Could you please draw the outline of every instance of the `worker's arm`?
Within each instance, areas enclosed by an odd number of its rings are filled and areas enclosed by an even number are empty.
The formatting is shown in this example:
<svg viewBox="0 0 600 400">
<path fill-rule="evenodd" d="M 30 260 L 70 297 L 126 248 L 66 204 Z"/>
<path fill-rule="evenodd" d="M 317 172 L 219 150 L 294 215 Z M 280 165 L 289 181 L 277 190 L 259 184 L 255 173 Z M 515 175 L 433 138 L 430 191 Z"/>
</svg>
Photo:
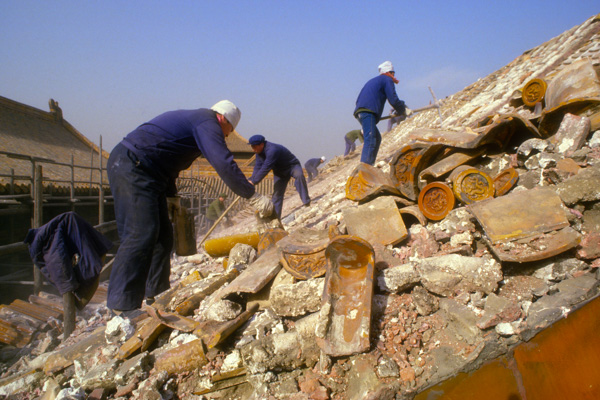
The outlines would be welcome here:
<svg viewBox="0 0 600 400">
<path fill-rule="evenodd" d="M 233 155 L 227 147 L 225 141 L 222 130 L 215 118 L 215 121 L 206 121 L 201 126 L 197 127 L 195 136 L 197 144 L 203 155 L 210 163 L 227 186 L 236 194 L 244 198 L 250 198 L 255 192 L 255 188 L 246 178 L 233 158 Z"/>
<path fill-rule="evenodd" d="M 389 103 L 396 110 L 399 115 L 404 115 L 406 106 L 404 102 L 398 98 L 393 81 L 391 79 L 386 82 L 385 87 L 385 93 Z"/>
<path fill-rule="evenodd" d="M 277 159 L 279 152 L 277 148 L 270 146 L 265 145 L 264 151 L 265 155 L 264 160 L 258 157 L 256 158 L 256 162 L 255 166 L 254 171 L 250 180 L 255 184 L 259 183 L 273 168 Z"/>
</svg>

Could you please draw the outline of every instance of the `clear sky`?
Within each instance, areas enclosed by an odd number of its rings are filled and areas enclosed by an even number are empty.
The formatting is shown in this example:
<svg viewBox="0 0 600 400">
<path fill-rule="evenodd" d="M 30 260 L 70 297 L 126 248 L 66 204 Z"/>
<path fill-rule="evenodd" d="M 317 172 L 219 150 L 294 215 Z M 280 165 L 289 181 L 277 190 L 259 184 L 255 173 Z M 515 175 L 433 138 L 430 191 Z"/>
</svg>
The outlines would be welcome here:
<svg viewBox="0 0 600 400">
<path fill-rule="evenodd" d="M 0 96 L 47 111 L 50 97 L 58 101 L 66 119 L 96 144 L 102 135 L 103 148 L 110 151 L 131 129 L 165 111 L 207 107 L 224 98 L 233 101 L 243 112 L 237 131 L 246 138 L 260 133 L 273 142 L 287 146 L 303 163 L 313 157 L 342 155 L 345 132 L 360 127 L 352 115 L 358 93 L 366 81 L 377 75 L 377 66 L 386 59 L 393 62 L 398 80 L 397 93 L 411 109 L 421 107 L 431 102 L 430 85 L 439 99 L 457 92 L 511 62 L 514 58 L 600 13 L 599 0 L 491 1 L 389 1 L 185 0 L 83 0 L 62 1 L 0 0 Z M 387 125 L 386 120 L 378 125 L 383 132 Z"/>
</svg>

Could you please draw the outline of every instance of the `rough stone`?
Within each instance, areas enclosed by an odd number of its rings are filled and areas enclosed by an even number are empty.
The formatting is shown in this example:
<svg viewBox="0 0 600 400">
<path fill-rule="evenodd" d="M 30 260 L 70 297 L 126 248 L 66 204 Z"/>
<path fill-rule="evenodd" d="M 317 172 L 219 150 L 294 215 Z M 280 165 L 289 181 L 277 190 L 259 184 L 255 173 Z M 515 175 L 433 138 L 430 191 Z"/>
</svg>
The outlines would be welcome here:
<svg viewBox="0 0 600 400">
<path fill-rule="evenodd" d="M 584 116 L 579 116 L 567 113 L 563 118 L 558 130 L 555 135 L 551 138 L 551 142 L 555 144 L 557 152 L 563 154 L 568 155 L 582 147 L 590 131 L 591 123 L 589 118 Z"/>
<path fill-rule="evenodd" d="M 295 317 L 318 311 L 321 306 L 321 296 L 323 292 L 324 284 L 324 278 L 315 278 L 291 284 L 283 284 L 273 287 L 271 291 L 269 301 L 273 310 L 277 315 L 282 316 Z"/>
<path fill-rule="evenodd" d="M 567 259 L 557 260 L 553 265 L 552 274 L 554 280 L 563 280 L 577 276 L 577 274 L 590 268 L 587 263 L 581 260 L 574 258 L 565 258 Z"/>
<path fill-rule="evenodd" d="M 426 316 L 435 313 L 439 308 L 439 301 L 436 297 L 432 295 L 426 290 L 421 286 L 416 286 L 411 293 L 412 299 L 416 309 L 419 315 Z"/>
<path fill-rule="evenodd" d="M 351 367 L 347 374 L 348 380 L 348 400 L 362 400 L 366 398 L 380 387 L 381 384 L 375 372 L 376 361 L 370 354 L 360 354 L 362 355 L 353 356 L 350 361 Z"/>
<path fill-rule="evenodd" d="M 512 322 L 518 319 L 523 315 L 520 306 L 515 302 L 510 300 L 510 299 L 495 295 L 494 293 L 490 293 L 487 298 L 485 304 L 484 313 L 480 320 L 477 322 L 477 326 L 481 329 L 487 329 L 496 325 L 502 322 Z"/>
<path fill-rule="evenodd" d="M 250 342 L 257 339 L 260 339 L 271 334 L 283 333 L 284 330 L 281 319 L 270 309 L 265 309 L 264 311 L 256 314 L 254 316 L 251 320 L 248 325 L 243 331 L 242 338 L 236 345 L 237 347 L 241 347 Z"/>
<path fill-rule="evenodd" d="M 33 371 L 29 370 L 22 373 L 13 375 L 8 380 L 4 380 L 0 386 L 0 395 L 4 396 L 8 396 L 22 392 L 32 392 L 34 387 L 38 385 L 45 377 L 43 372 L 39 371 Z"/>
<path fill-rule="evenodd" d="M 538 186 L 541 180 L 541 175 L 539 171 L 527 171 L 519 174 L 519 178 L 518 185 L 520 188 L 532 189 Z"/>
<path fill-rule="evenodd" d="M 533 276 L 524 275 L 505 277 L 503 286 L 498 291 L 499 295 L 501 296 L 517 302 L 526 301 L 531 301 L 535 296 L 540 297 L 547 293 L 548 289 L 548 286 L 544 280 Z"/>
<path fill-rule="evenodd" d="M 152 366 L 152 358 L 148 352 L 143 352 L 124 361 L 117 369 L 115 373 L 115 382 L 119 385 L 123 386 L 126 385 L 132 381 L 137 379 L 141 381 L 146 378 L 146 375 Z"/>
<path fill-rule="evenodd" d="M 55 400 L 85 400 L 87 396 L 87 395 L 84 389 L 80 388 L 64 388 L 57 395 Z"/>
<path fill-rule="evenodd" d="M 592 135 L 589 141 L 588 140 L 588 144 L 591 148 L 595 148 L 600 147 L 600 130 L 596 130 Z"/>
<path fill-rule="evenodd" d="M 379 378 L 400 377 L 400 371 L 398 366 L 396 362 L 391 358 L 384 355 L 380 359 L 376 369 L 377 374 Z"/>
<path fill-rule="evenodd" d="M 417 270 L 421 277 L 421 284 L 430 292 L 444 296 L 451 296 L 463 291 L 470 292 L 481 291 L 485 293 L 490 293 L 496 290 L 498 286 L 498 282 L 502 279 L 501 265 L 492 258 L 467 257 L 455 254 L 445 255 L 446 256 L 433 257 L 421 260 L 417 264 Z"/>
<path fill-rule="evenodd" d="M 318 317 L 318 313 L 314 313 L 303 318 L 297 321 L 295 325 L 296 329 L 288 332 L 275 334 L 258 339 L 243 346 L 239 349 L 247 369 L 254 374 L 259 373 L 263 373 L 270 370 L 292 370 L 300 367 L 307 366 L 312 367 L 318 362 L 320 354 L 320 348 L 316 345 L 315 328 Z"/>
<path fill-rule="evenodd" d="M 243 365 L 242 359 L 239 350 L 235 349 L 225 357 L 221 369 L 221 373 L 235 370 L 242 367 Z"/>
<path fill-rule="evenodd" d="M 587 260 L 592 260 L 600 257 L 600 232 L 593 232 L 583 237 L 583 238 L 577 250 L 577 256 L 582 259 Z"/>
<path fill-rule="evenodd" d="M 561 199 L 565 204 L 570 206 L 579 202 L 595 202 L 600 200 L 600 192 L 597 187 L 600 187 L 600 165 L 594 166 L 582 169 L 578 174 L 563 182 L 556 185 L 556 190 Z"/>
<path fill-rule="evenodd" d="M 598 203 L 595 203 L 593 208 L 584 211 L 582 215 L 583 223 L 581 227 L 581 231 L 589 233 L 600 232 L 600 207 L 597 207 Z"/>
<path fill-rule="evenodd" d="M 419 225 L 413 225 L 410 229 L 409 241 L 408 245 L 410 246 L 410 253 L 412 258 L 425 258 L 430 257 L 437 253 L 439 249 L 439 243 L 435 239 L 433 235 L 429 234 L 427 229 Z"/>
<path fill-rule="evenodd" d="M 420 278 L 419 274 L 414 263 L 407 263 L 401 265 L 386 269 L 383 273 L 377 276 L 377 283 L 380 290 L 388 292 L 398 293 L 409 289 L 419 282 Z"/>
<path fill-rule="evenodd" d="M 563 281 L 557 284 L 557 292 L 543 297 L 531 305 L 528 311 L 526 323 L 526 330 L 520 334 L 523 340 L 528 340 L 540 330 L 549 326 L 560 318 L 566 316 L 570 311 L 570 307 L 578 303 L 590 298 L 598 293 L 598 286 L 600 283 L 593 274 L 586 274 L 579 277 Z"/>
<path fill-rule="evenodd" d="M 475 313 L 467 307 L 451 299 L 440 299 L 440 311 L 445 313 L 448 317 L 449 324 L 446 328 L 447 332 L 456 336 L 459 340 L 464 341 L 472 345 L 481 340 L 482 336 L 480 329 L 476 325 L 479 319 Z"/>
<path fill-rule="evenodd" d="M 329 390 L 320 383 L 318 375 L 311 372 L 312 371 L 307 371 L 306 375 L 299 381 L 298 386 L 302 392 L 308 394 L 310 399 L 319 400 L 329 400 Z"/>
<path fill-rule="evenodd" d="M 237 243 L 230 251 L 229 255 L 228 268 L 231 268 L 235 266 L 247 265 L 250 264 L 256 260 L 257 253 L 255 249 L 251 246 L 243 243 Z"/>
<path fill-rule="evenodd" d="M 452 209 L 443 220 L 431 225 L 427 228 L 431 232 L 436 232 L 441 231 L 447 234 L 450 239 L 455 235 L 468 232 L 476 232 L 475 223 L 475 217 L 464 207 Z"/>
<path fill-rule="evenodd" d="M 203 315 L 205 319 L 223 322 L 231 320 L 237 317 L 242 311 L 242 306 L 235 302 L 228 300 L 217 300 L 219 301 L 212 302 L 210 306 L 204 311 Z"/>
<path fill-rule="evenodd" d="M 137 398 L 147 400 L 162 400 L 163 397 L 160 391 L 161 386 L 166 382 L 168 378 L 168 374 L 164 371 L 160 371 L 157 373 L 152 375 L 147 379 L 140 383 L 137 389 L 133 391 L 134 396 L 137 396 Z"/>
<path fill-rule="evenodd" d="M 549 141 L 541 139 L 533 138 L 534 139 L 529 139 L 520 144 L 517 150 L 517 159 L 519 166 L 523 167 L 526 161 L 530 156 L 539 152 L 545 151 L 553 146 L 549 142 Z"/>
<path fill-rule="evenodd" d="M 116 383 L 114 378 L 117 367 L 120 362 L 112 360 L 107 363 L 96 365 L 82 376 L 78 377 L 79 385 L 85 390 L 92 390 L 97 387 L 100 387 L 106 389 L 116 389 Z"/>
<path fill-rule="evenodd" d="M 128 318 L 124 318 L 120 316 L 116 316 L 109 321 L 108 321 L 105 332 L 105 336 L 107 343 L 123 343 L 131 337 L 135 332 L 135 325 Z"/>
<path fill-rule="evenodd" d="M 525 161 L 524 166 L 529 170 L 535 170 L 541 168 L 554 168 L 562 157 L 561 155 L 542 152 L 541 153 L 535 154 L 530 157 Z"/>
</svg>

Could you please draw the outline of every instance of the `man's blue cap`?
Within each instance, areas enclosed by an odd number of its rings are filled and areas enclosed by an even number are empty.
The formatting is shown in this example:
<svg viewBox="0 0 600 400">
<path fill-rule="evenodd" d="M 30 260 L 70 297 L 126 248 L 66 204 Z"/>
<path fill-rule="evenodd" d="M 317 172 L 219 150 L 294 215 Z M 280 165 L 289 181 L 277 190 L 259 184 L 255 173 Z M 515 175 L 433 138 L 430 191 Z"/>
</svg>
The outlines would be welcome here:
<svg viewBox="0 0 600 400">
<path fill-rule="evenodd" d="M 264 136 L 262 135 L 252 135 L 254 136 L 250 137 L 249 142 L 250 145 L 258 145 L 265 142 L 266 140 Z"/>
</svg>

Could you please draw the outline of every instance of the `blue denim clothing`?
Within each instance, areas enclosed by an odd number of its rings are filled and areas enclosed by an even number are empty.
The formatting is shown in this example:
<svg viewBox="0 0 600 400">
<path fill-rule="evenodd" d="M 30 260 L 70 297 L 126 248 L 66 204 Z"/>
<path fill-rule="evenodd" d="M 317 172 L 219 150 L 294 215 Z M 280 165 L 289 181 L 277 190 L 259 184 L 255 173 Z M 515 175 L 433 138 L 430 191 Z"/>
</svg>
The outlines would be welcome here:
<svg viewBox="0 0 600 400">
<path fill-rule="evenodd" d="M 311 200 L 308 192 L 307 183 L 302 168 L 300 164 L 296 164 L 285 174 L 274 175 L 274 188 L 272 198 L 273 205 L 279 219 L 281 218 L 283 205 L 284 196 L 289 180 L 293 177 L 295 180 L 295 187 L 304 205 L 310 204 Z"/>
<path fill-rule="evenodd" d="M 35 265 L 48 280 L 57 288 L 61 295 L 70 292 L 78 293 L 79 289 L 83 290 L 92 285 L 99 275 L 102 269 L 102 258 L 114 244 L 75 212 L 66 212 L 55 217 L 39 228 L 30 229 L 27 234 L 24 243 L 29 244 L 29 253 Z M 77 265 L 73 265 L 73 257 L 76 253 L 80 256 Z"/>
<path fill-rule="evenodd" d="M 364 143 L 361 158 L 361 162 L 371 165 L 374 165 L 381 142 L 381 135 L 377 127 L 377 117 L 373 113 L 367 112 L 362 112 L 357 115 L 363 129 L 364 137 Z"/>
<path fill-rule="evenodd" d="M 175 181 L 180 171 L 187 169 L 198 156 L 204 156 L 229 188 L 238 195 L 244 198 L 250 198 L 255 192 L 254 186 L 250 184 L 233 159 L 233 155 L 227 147 L 223 133 L 214 111 L 209 109 L 171 111 L 164 113 L 141 125 L 125 137 L 121 143 L 135 154 L 155 171 L 167 180 L 169 184 L 168 196 L 174 196 L 176 192 Z"/>
<path fill-rule="evenodd" d="M 364 109 L 372 112 L 376 117 L 376 122 L 379 122 L 387 99 L 392 107 L 401 115 L 405 113 L 405 105 L 404 101 L 400 100 L 397 95 L 392 78 L 386 75 L 379 75 L 366 83 L 359 94 L 356 103 L 354 114 L 355 116 Z"/>
<path fill-rule="evenodd" d="M 253 172 L 249 180 L 255 184 L 259 182 L 272 170 L 273 174 L 282 178 L 289 177 L 289 170 L 296 165 L 300 165 L 300 161 L 284 146 L 271 142 L 265 141 L 264 149 L 261 153 L 257 154 Z"/>
<path fill-rule="evenodd" d="M 318 167 L 321 163 L 321 158 L 313 158 L 309 160 L 305 163 L 305 167 L 308 177 L 307 181 L 310 182 L 315 178 L 318 176 Z"/>
<path fill-rule="evenodd" d="M 310 203 L 306 180 L 299 160 L 284 146 L 266 141 L 263 151 L 256 155 L 256 159 L 252 176 L 248 179 L 255 184 L 259 183 L 272 169 L 274 177 L 274 191 L 272 196 L 272 200 L 276 212 L 279 218 L 281 218 L 282 209 L 285 190 L 290 179 L 294 176 L 295 182 L 295 186 L 304 205 Z"/>
<path fill-rule="evenodd" d="M 345 143 L 346 145 L 344 155 L 345 156 L 355 151 L 356 148 L 355 141 L 348 139 L 350 138 L 345 137 Z"/>
<path fill-rule="evenodd" d="M 151 297 L 169 289 L 170 257 L 173 246 L 173 235 L 172 226 L 168 216 L 167 201 L 168 182 L 145 161 L 119 143 L 111 153 L 107 164 L 108 176 L 113 197 L 118 232 L 120 239 L 120 246 L 114 260 L 110 277 L 107 299 L 107 308 L 119 310 L 131 310 L 141 307 L 144 297 Z"/>
</svg>

